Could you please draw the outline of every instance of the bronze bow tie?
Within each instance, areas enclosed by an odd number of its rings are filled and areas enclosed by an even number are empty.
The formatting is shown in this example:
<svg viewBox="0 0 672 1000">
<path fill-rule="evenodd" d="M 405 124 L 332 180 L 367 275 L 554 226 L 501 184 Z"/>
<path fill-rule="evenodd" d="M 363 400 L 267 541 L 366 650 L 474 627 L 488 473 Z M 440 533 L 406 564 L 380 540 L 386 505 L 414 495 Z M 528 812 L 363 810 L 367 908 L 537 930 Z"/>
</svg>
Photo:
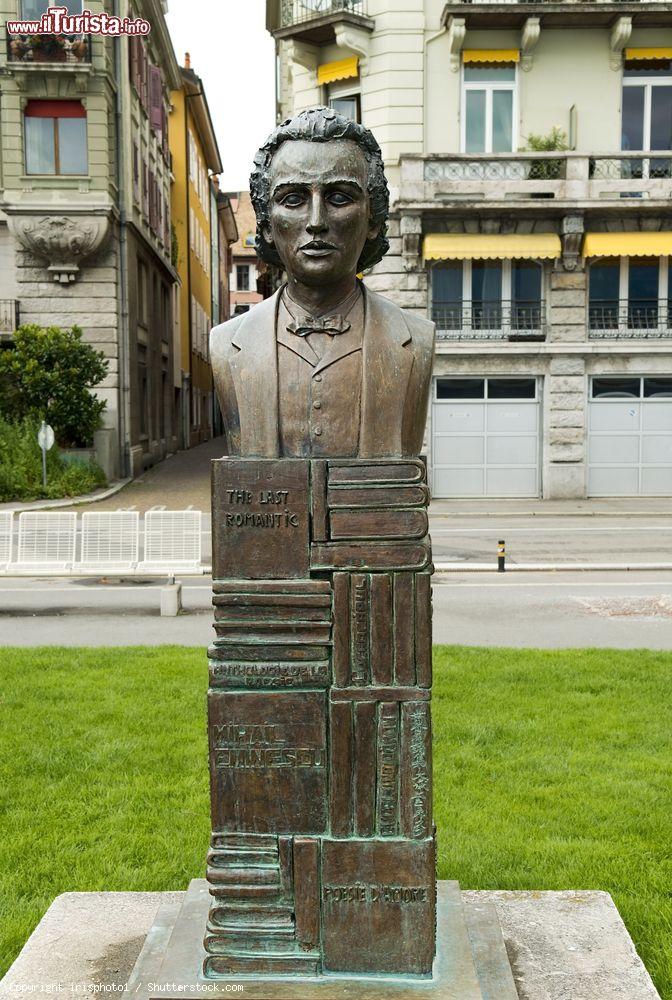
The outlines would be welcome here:
<svg viewBox="0 0 672 1000">
<path fill-rule="evenodd" d="M 305 315 L 289 323 L 287 326 L 288 331 L 301 337 L 305 337 L 315 332 L 326 333 L 333 335 L 344 333 L 350 329 L 351 325 L 340 313 L 317 318 Z"/>
</svg>

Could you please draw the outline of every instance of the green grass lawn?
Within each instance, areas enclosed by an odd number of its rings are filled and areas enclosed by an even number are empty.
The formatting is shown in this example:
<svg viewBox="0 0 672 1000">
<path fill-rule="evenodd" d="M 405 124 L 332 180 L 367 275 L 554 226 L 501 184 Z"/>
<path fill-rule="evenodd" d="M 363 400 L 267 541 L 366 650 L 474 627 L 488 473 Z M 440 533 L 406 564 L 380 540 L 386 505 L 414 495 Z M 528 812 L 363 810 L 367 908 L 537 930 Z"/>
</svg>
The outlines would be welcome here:
<svg viewBox="0 0 672 1000">
<path fill-rule="evenodd" d="M 435 651 L 434 723 L 436 820 L 439 840 L 439 876 L 459 879 L 464 888 L 541 889 L 602 889 L 611 893 L 663 998 L 672 1000 L 672 812 L 670 799 L 672 654 L 636 651 L 588 650 L 549 651 L 439 647 Z M 3 832 L 0 871 L 0 974 L 4 973 L 54 896 L 69 890 L 182 890 L 190 878 L 202 874 L 209 832 L 205 720 L 207 673 L 203 650 L 167 647 L 146 649 L 2 649 L 0 653 L 0 824 Z"/>
</svg>

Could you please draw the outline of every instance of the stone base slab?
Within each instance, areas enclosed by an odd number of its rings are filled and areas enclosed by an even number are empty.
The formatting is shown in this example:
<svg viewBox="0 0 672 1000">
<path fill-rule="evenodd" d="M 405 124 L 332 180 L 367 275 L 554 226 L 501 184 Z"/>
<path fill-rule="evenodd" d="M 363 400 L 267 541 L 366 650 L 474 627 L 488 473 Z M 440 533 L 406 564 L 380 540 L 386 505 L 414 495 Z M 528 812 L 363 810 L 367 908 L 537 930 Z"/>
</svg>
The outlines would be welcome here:
<svg viewBox="0 0 672 1000">
<path fill-rule="evenodd" d="M 499 918 L 519 1000 L 661 1000 L 638 955 L 617 910 L 608 893 L 589 891 L 539 892 L 463 891 L 461 897 L 470 934 L 478 920 L 478 910 L 492 904 Z M 0 985 L 0 998 L 16 1000 L 17 996 L 44 994 L 66 998 L 96 995 L 122 995 L 142 948 L 162 961 L 163 943 L 158 930 L 148 942 L 147 937 L 161 908 L 165 911 L 164 938 L 182 906 L 186 893 L 91 892 L 64 894 L 56 898 Z M 249 980 L 242 977 L 234 981 L 244 988 L 224 994 L 252 999 Z M 482 969 L 487 956 L 488 942 L 482 935 L 474 953 Z M 489 1000 L 501 1000 L 486 983 L 480 982 L 482 995 Z M 378 980 L 378 997 L 390 996 L 386 980 Z M 201 996 L 217 996 L 207 987 Z M 179 997 L 199 995 L 184 991 Z"/>
</svg>

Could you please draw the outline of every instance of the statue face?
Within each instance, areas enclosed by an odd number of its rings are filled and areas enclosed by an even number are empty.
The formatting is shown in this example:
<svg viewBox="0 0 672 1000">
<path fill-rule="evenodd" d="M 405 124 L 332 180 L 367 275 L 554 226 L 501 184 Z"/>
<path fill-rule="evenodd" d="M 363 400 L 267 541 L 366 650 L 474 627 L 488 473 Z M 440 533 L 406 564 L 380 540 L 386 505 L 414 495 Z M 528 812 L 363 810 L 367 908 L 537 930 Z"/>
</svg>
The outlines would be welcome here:
<svg viewBox="0 0 672 1000">
<path fill-rule="evenodd" d="M 274 245 L 291 279 L 308 286 L 330 285 L 355 275 L 358 261 L 366 240 L 376 237 L 379 226 L 371 226 L 367 180 L 367 162 L 364 154 L 357 144 L 349 140 L 318 142 L 296 140 L 283 143 L 272 158 L 270 169 L 270 221 L 264 231 L 265 238 Z"/>
</svg>

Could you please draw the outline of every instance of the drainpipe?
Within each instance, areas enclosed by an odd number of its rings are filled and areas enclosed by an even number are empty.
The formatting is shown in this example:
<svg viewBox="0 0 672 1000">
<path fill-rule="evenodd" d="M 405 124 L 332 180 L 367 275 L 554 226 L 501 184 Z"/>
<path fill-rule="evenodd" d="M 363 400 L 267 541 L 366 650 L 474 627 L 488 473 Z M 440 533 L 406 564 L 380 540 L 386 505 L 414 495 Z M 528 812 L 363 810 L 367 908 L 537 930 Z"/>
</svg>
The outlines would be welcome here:
<svg viewBox="0 0 672 1000">
<path fill-rule="evenodd" d="M 119 333 L 118 337 L 119 353 L 119 382 L 120 396 L 118 417 L 119 421 L 120 465 L 121 476 L 131 475 L 130 444 L 130 344 L 128 294 L 127 241 L 126 226 L 126 195 L 125 178 L 123 98 L 124 86 L 122 71 L 121 45 L 123 36 L 118 36 L 115 40 L 115 72 L 117 83 L 115 102 L 116 141 L 115 160 L 115 168 L 119 214 L 120 237 L 119 242 L 119 274 L 118 297 Z M 113 13 L 119 17 L 120 0 L 113 0 Z"/>
</svg>

